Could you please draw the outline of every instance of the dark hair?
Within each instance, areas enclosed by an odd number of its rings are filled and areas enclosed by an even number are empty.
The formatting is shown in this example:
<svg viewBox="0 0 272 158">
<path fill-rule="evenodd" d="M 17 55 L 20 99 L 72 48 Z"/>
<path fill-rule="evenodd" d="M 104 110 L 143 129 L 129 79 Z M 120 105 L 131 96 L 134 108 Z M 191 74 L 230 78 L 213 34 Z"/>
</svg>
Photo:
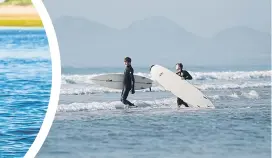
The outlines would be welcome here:
<svg viewBox="0 0 272 158">
<path fill-rule="evenodd" d="M 181 70 L 183 69 L 183 64 L 182 63 L 178 63 L 175 65 L 180 65 L 178 66 L 182 69 Z"/>
<path fill-rule="evenodd" d="M 131 62 L 132 61 L 130 57 L 127 57 L 123 60 L 126 62 Z"/>
<path fill-rule="evenodd" d="M 154 65 L 151 65 L 150 70 L 151 72 L 151 70 Z"/>
</svg>

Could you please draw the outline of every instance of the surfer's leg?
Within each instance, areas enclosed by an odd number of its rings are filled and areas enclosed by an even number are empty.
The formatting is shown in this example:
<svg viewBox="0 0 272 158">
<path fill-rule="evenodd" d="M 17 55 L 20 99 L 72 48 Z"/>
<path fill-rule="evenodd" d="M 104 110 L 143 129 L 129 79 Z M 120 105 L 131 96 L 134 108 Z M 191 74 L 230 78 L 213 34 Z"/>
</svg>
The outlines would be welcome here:
<svg viewBox="0 0 272 158">
<path fill-rule="evenodd" d="M 127 100 L 126 101 L 129 106 L 136 106 L 134 104 Z"/>
<path fill-rule="evenodd" d="M 120 99 L 122 103 L 123 101 L 123 99 L 124 95 L 123 97 L 124 93 L 124 89 L 123 87 L 121 94 L 121 99 Z"/>
<path fill-rule="evenodd" d="M 181 100 L 183 105 L 186 107 L 189 107 L 187 103 L 182 100 Z"/>
<path fill-rule="evenodd" d="M 128 95 L 131 89 L 129 88 L 127 88 L 125 87 L 122 92 L 121 100 L 123 104 L 131 106 L 134 106 L 134 104 L 133 104 L 127 100 Z"/>
<path fill-rule="evenodd" d="M 179 108 L 182 104 L 186 107 L 189 107 L 188 104 L 181 99 L 179 98 L 177 98 L 177 104 Z"/>
<path fill-rule="evenodd" d="M 179 98 L 177 98 L 177 104 L 179 108 L 182 104 L 182 100 Z"/>
<path fill-rule="evenodd" d="M 136 106 L 134 104 L 127 100 L 128 95 L 131 89 L 132 88 L 128 88 L 127 90 L 126 88 L 125 95 L 126 96 L 125 99 L 126 105 L 132 106 Z"/>
</svg>

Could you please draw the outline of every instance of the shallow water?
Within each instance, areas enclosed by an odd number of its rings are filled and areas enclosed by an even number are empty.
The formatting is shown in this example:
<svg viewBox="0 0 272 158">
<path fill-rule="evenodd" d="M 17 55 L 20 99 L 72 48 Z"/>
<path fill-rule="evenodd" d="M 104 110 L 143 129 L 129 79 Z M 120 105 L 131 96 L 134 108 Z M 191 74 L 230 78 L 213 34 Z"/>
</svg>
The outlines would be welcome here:
<svg viewBox="0 0 272 158">
<path fill-rule="evenodd" d="M 192 83 L 200 85 L 202 91 L 211 99 L 215 106 L 213 109 L 201 109 L 185 108 L 177 109 L 176 104 L 176 99 L 171 93 L 166 91 L 158 85 L 154 85 L 152 92 L 145 90 L 129 96 L 129 99 L 140 107 L 135 109 L 115 109 L 123 105 L 120 101 L 120 91 L 116 90 L 112 90 L 94 85 L 90 80 L 91 76 L 104 73 L 102 71 L 94 74 L 64 74 L 63 77 L 60 101 L 56 118 L 48 137 L 38 155 L 39 158 L 56 157 L 63 157 L 67 158 L 71 157 L 107 157 L 118 158 L 123 157 L 127 158 L 131 157 L 152 158 L 164 157 L 175 158 L 184 157 L 193 158 L 202 157 L 206 158 L 215 157 L 225 158 L 229 157 L 244 158 L 268 158 L 271 154 L 270 136 L 271 126 L 270 118 L 271 102 L 271 70 L 247 71 L 238 71 L 228 72 L 222 71 L 202 72 L 205 71 L 191 72 L 195 79 Z M 148 76 L 147 72 L 140 72 L 142 76 Z M 111 71 L 116 73 L 116 69 Z"/>
</svg>

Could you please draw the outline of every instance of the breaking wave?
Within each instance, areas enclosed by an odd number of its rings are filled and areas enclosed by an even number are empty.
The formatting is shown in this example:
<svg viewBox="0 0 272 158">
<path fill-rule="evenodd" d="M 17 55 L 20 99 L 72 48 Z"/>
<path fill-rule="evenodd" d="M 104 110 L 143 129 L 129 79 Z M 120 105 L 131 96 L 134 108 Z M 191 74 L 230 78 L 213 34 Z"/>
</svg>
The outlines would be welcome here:
<svg viewBox="0 0 272 158">
<path fill-rule="evenodd" d="M 267 79 L 271 78 L 272 74 L 272 71 L 270 70 L 268 71 L 246 71 L 226 72 L 190 72 L 193 77 L 194 80 L 226 80 L 228 81 L 237 80 L 260 79 Z M 80 75 L 63 75 L 62 78 L 62 82 L 63 84 L 67 84 L 70 82 L 68 81 L 73 81 L 73 83 L 92 83 L 91 80 L 91 78 L 99 75 L 102 75 L 102 73 L 100 74 Z M 136 75 L 142 76 L 153 79 L 149 73 L 144 73 L 139 72 L 134 74 Z"/>
<path fill-rule="evenodd" d="M 234 72 L 190 72 L 195 80 L 189 81 L 201 90 L 215 90 L 234 89 L 257 88 L 264 88 L 271 87 L 271 78 L 272 74 L 271 71 L 248 71 L 250 72 L 242 71 L 238 71 Z M 120 90 L 111 89 L 99 86 L 94 84 L 91 80 L 94 77 L 98 75 L 102 75 L 103 74 L 77 75 L 62 75 L 62 84 L 61 95 L 87 95 L 101 93 L 119 93 Z M 152 88 L 152 92 L 162 92 L 166 91 L 165 89 L 155 82 L 153 82 Z M 142 72 L 134 74 L 152 79 L 150 74 L 146 73 L 140 73 Z M 150 92 L 149 88 L 144 90 L 140 90 L 140 92 Z"/>
<path fill-rule="evenodd" d="M 82 103 L 76 102 L 68 104 L 60 104 L 58 107 L 58 112 L 71 112 L 90 111 L 107 110 L 111 110 L 124 109 L 124 105 L 119 101 L 109 101 L 99 102 L 95 101 L 97 102 Z M 132 102 L 141 108 L 151 109 L 158 108 L 176 108 L 176 98 L 172 97 L 172 98 L 157 99 L 150 101 L 152 100 L 132 100 Z M 229 94 L 223 95 L 216 95 L 208 96 L 208 98 L 212 100 L 212 101 L 224 99 L 237 99 L 241 98 L 254 99 L 259 99 L 259 94 L 254 90 L 252 90 L 248 92 L 241 92 L 240 94 L 236 93 Z"/>
</svg>

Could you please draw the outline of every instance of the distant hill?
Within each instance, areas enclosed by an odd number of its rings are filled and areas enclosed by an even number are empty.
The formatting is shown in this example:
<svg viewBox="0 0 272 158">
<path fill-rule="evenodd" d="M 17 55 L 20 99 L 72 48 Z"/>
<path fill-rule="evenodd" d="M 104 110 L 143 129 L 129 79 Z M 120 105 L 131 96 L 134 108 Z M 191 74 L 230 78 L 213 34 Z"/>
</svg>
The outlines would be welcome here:
<svg viewBox="0 0 272 158">
<path fill-rule="evenodd" d="M 246 27 L 232 27 L 234 28 L 229 28 L 224 30 L 220 32 L 213 38 L 211 43 L 213 46 L 211 52 L 216 57 L 223 57 L 227 60 L 234 60 L 236 57 L 236 60 L 242 62 L 246 60 L 250 63 L 258 62 L 262 62 L 261 60 L 266 58 L 270 58 L 270 43 L 271 45 L 270 35 L 267 33 L 260 32 L 250 28 Z"/>
<path fill-rule="evenodd" d="M 237 51 L 247 53 L 251 52 L 254 53 L 260 52 L 258 53 L 265 53 L 270 44 L 270 35 L 265 33 L 260 32 L 250 28 L 244 27 L 234 27 L 236 28 L 232 28 L 224 30 L 217 34 L 213 39 L 216 44 L 222 46 L 229 49 L 231 53 Z"/>
<path fill-rule="evenodd" d="M 248 61 L 244 60 L 245 64 L 248 62 L 269 62 L 266 56 L 270 56 L 270 34 L 259 32 L 250 28 L 242 27 L 229 28 L 220 32 L 211 39 L 205 39 L 187 31 L 174 22 L 164 17 L 152 17 L 137 21 L 131 24 L 128 28 L 120 30 L 116 29 L 94 22 L 82 18 L 65 16 L 55 20 L 54 23 L 60 46 L 61 56 L 63 66 L 89 67 L 98 65 L 105 66 L 115 66 L 120 64 L 125 56 L 132 56 L 135 65 L 149 65 L 153 63 L 159 63 L 169 65 L 181 61 L 187 64 L 193 65 L 214 64 L 230 64 L 241 63 L 241 59 L 248 59 Z"/>
</svg>

